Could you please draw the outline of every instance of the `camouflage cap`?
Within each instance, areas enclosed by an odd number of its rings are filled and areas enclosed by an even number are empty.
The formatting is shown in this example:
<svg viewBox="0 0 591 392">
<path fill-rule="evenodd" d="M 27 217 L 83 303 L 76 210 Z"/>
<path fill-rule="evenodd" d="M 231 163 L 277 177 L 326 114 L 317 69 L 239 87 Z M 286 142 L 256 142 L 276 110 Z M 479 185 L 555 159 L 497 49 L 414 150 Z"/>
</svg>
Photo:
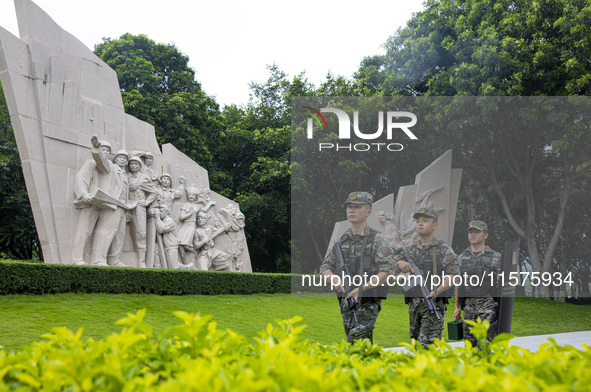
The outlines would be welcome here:
<svg viewBox="0 0 591 392">
<path fill-rule="evenodd" d="M 433 218 L 437 221 L 438 219 L 438 215 L 434 210 L 433 208 L 429 208 L 421 207 L 417 212 L 413 214 L 413 218 L 416 219 L 420 216 L 425 216 Z"/>
<path fill-rule="evenodd" d="M 481 231 L 487 231 L 487 224 L 483 221 L 472 221 L 469 223 L 469 227 L 468 230 L 473 229 L 473 228 L 478 230 Z"/>
<path fill-rule="evenodd" d="M 368 204 L 371 206 L 373 202 L 373 198 L 371 194 L 367 192 L 354 192 L 350 193 L 347 200 L 342 206 L 346 208 L 349 204 Z"/>
</svg>

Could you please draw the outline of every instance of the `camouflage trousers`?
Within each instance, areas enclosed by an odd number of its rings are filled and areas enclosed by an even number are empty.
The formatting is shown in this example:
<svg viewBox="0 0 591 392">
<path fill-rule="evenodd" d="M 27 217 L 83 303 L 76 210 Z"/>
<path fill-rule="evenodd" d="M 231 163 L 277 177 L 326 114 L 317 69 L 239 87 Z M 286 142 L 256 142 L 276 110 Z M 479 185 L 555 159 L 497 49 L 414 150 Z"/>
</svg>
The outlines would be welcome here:
<svg viewBox="0 0 591 392">
<path fill-rule="evenodd" d="M 487 340 L 491 341 L 498 333 L 498 322 L 497 315 L 498 303 L 494 301 L 491 297 L 470 297 L 465 300 L 463 308 L 464 316 L 464 320 L 476 321 L 480 317 L 482 321 L 490 321 L 490 326 L 487 333 Z M 470 332 L 468 324 L 464 322 L 462 326 L 464 339 L 470 341 L 473 347 L 477 347 L 477 342 L 474 336 Z"/>
<path fill-rule="evenodd" d="M 409 319 L 410 325 L 409 332 L 410 338 L 417 340 L 425 349 L 430 343 L 432 345 L 434 338 L 441 339 L 447 305 L 440 300 L 435 302 L 437 310 L 441 317 L 441 320 L 437 320 L 437 316 L 433 313 L 430 312 L 424 302 L 422 297 L 412 297 L 409 306 Z"/>
<path fill-rule="evenodd" d="M 357 321 L 356 325 L 353 312 L 349 307 L 345 299 L 340 299 L 340 308 L 343 320 L 344 329 L 349 343 L 354 343 L 355 340 L 368 339 L 373 343 L 373 330 L 378 316 L 381 309 L 381 300 L 371 301 L 358 304 L 355 310 Z"/>
</svg>

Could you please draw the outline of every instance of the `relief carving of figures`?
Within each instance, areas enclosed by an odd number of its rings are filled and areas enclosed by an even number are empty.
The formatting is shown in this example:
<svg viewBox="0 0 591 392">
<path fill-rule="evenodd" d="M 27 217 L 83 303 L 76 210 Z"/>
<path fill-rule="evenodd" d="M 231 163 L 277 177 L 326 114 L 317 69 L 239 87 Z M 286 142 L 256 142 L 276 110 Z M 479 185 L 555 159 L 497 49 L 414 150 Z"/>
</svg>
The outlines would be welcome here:
<svg viewBox="0 0 591 392">
<path fill-rule="evenodd" d="M 216 202 L 210 199 L 210 190 L 208 189 L 200 189 L 198 190 L 197 203 L 198 203 L 202 205 L 202 210 L 206 212 L 210 209 L 210 207 L 216 204 Z"/>
<path fill-rule="evenodd" d="M 389 239 L 392 246 L 397 245 L 399 246 L 400 238 L 399 232 L 395 220 L 397 219 L 393 213 L 386 214 L 386 211 L 380 211 L 378 219 L 380 223 L 384 225 L 385 229 L 382 234 Z"/>
<path fill-rule="evenodd" d="M 218 211 L 212 208 L 215 204 L 224 205 L 231 201 L 224 196 L 209 190 L 208 171 L 171 143 L 159 143 L 154 126 L 125 112 L 116 72 L 74 36 L 61 28 L 45 11 L 29 0 L 15 0 L 17 21 L 21 32 L 26 31 L 21 39 L 0 28 L 0 78 L 23 166 L 23 174 L 28 190 L 44 262 L 52 264 L 140 267 L 153 268 L 160 265 L 174 268 L 176 262 L 182 269 L 196 268 L 190 262 L 196 263 L 193 241 L 197 211 L 210 211 L 210 224 L 215 224 Z M 174 234 L 168 228 L 173 222 L 176 226 L 176 238 L 188 255 L 180 265 L 179 255 L 173 255 Z M 169 207 L 157 232 L 156 212 L 161 215 L 160 205 Z M 185 194 L 189 184 L 198 184 L 190 202 Z M 247 272 L 252 271 L 246 247 L 244 253 Z M 185 208 L 184 217 L 180 219 L 181 205 Z"/>
<path fill-rule="evenodd" d="M 114 163 L 107 159 L 106 155 L 99 153 L 100 144 L 94 135 L 92 140 L 93 146 L 92 154 L 101 173 L 108 175 L 108 179 L 104 183 L 106 188 L 97 190 L 97 194 L 102 193 L 108 201 L 100 202 L 99 207 L 100 211 L 98 222 L 95 228 L 93 239 L 94 256 L 92 258 L 92 264 L 100 266 L 125 266 L 120 260 L 123 248 L 125 234 L 126 214 L 126 209 L 132 209 L 136 205 L 128 206 L 128 193 L 129 187 L 127 174 L 125 170 L 128 164 L 129 156 L 127 152 L 123 150 L 118 151 L 114 158 Z"/>
<path fill-rule="evenodd" d="M 135 257 L 125 259 L 128 266 L 145 268 L 202 269 L 237 271 L 242 269 L 241 256 L 246 245 L 244 233 L 245 219 L 238 206 L 232 203 L 216 212 L 212 207 L 217 203 L 210 198 L 210 189 L 193 186 L 185 189 L 186 179 L 180 175 L 178 189 L 172 188 L 172 175 L 164 173 L 158 182 L 154 182 L 149 175 L 140 156 L 152 164 L 153 154 L 142 152 L 130 157 L 126 151 L 120 150 L 112 157 L 110 144 L 93 136 L 92 141 L 91 159 L 86 160 L 77 172 L 74 190 L 75 196 L 74 204 L 79 212 L 76 232 L 73 239 L 72 252 L 72 262 L 80 265 L 127 266 L 121 261 L 127 222 Z M 187 200 L 180 209 L 177 222 L 172 213 L 172 207 L 175 201 L 181 199 L 185 192 Z"/>
<path fill-rule="evenodd" d="M 196 257 L 196 253 L 193 247 L 193 238 L 195 233 L 197 216 L 198 212 L 202 210 L 207 211 L 215 202 L 211 201 L 207 203 L 205 208 L 202 203 L 199 203 L 201 197 L 202 190 L 195 187 L 190 187 L 186 189 L 188 201 L 181 207 L 179 219 L 180 225 L 178 234 L 179 238 L 179 253 L 182 264 L 187 265 L 192 264 L 191 259 Z"/>
<path fill-rule="evenodd" d="M 109 172 L 104 172 L 100 170 L 95 159 L 87 159 L 76 174 L 74 190 L 75 194 L 74 204 L 78 210 L 78 220 L 72 243 L 72 263 L 79 265 L 90 264 L 89 253 L 92 242 L 92 236 L 94 232 L 100 212 L 98 206 L 94 204 L 94 195 L 99 188 L 108 189 L 110 180 Z M 99 143 L 97 137 L 98 149 L 98 153 L 103 154 L 107 159 L 111 151 L 111 147 L 109 143 L 105 141 Z M 97 148 L 93 140 L 93 150 Z M 85 249 L 87 249 L 87 255 L 85 258 Z"/>
<path fill-rule="evenodd" d="M 160 205 L 165 204 L 172 210 L 172 205 L 174 201 L 180 199 L 185 190 L 186 179 L 181 175 L 179 179 L 180 185 L 178 189 L 172 188 L 172 178 L 170 174 L 164 173 L 160 178 L 160 191 L 158 192 L 159 200 Z"/>
<path fill-rule="evenodd" d="M 399 237 L 401 242 L 401 246 L 409 246 L 414 243 L 418 240 L 418 235 L 416 232 L 416 227 L 415 220 L 412 215 L 414 214 L 412 212 L 408 214 L 408 218 L 402 221 L 399 230 Z M 404 210 L 401 214 L 401 218 L 402 217 L 407 214 Z"/>
<path fill-rule="evenodd" d="M 431 209 L 435 212 L 438 213 L 445 210 L 444 208 L 433 208 L 434 204 L 433 202 L 429 201 L 430 196 L 434 193 L 444 189 L 444 187 L 442 186 L 436 189 L 428 190 L 417 196 L 416 203 L 422 202 L 421 203 L 419 207 L 420 208 Z"/>
<path fill-rule="evenodd" d="M 216 246 L 226 250 L 230 255 L 231 257 L 232 271 L 241 271 L 243 267 L 243 262 L 241 256 L 246 245 L 246 239 L 244 235 L 245 217 L 236 204 L 229 203 L 226 208 L 220 209 L 220 225 L 229 227 L 228 231 L 224 235 L 220 236 L 216 242 Z"/>
<path fill-rule="evenodd" d="M 380 210 L 378 219 L 380 223 L 385 226 L 384 232 L 384 236 L 388 238 L 390 243 L 393 248 L 406 247 L 415 242 L 418 238 L 416 231 L 415 219 L 413 217 L 413 212 L 399 211 L 398 214 L 394 213 L 387 213 Z M 418 209 L 423 208 L 431 209 L 436 212 L 444 211 L 444 208 L 433 208 L 433 202 L 428 200 L 432 195 L 445 188 L 442 186 L 435 189 L 430 189 L 418 195 L 414 201 Z"/>
<path fill-rule="evenodd" d="M 157 232 L 158 232 L 157 241 L 160 258 L 161 268 L 177 269 L 179 265 L 178 253 L 179 243 L 177 235 L 177 224 L 170 216 L 170 207 L 166 204 L 161 204 L 157 211 L 155 219 Z"/>
<path fill-rule="evenodd" d="M 232 271 L 231 255 L 214 247 L 214 238 L 230 229 L 230 223 L 223 227 L 216 228 L 206 224 L 211 217 L 211 215 L 203 211 L 199 211 L 197 219 L 197 227 L 194 236 L 193 246 L 197 252 L 198 250 L 196 267 L 200 270 L 221 270 Z"/>
<path fill-rule="evenodd" d="M 138 262 L 137 267 L 146 268 L 146 256 L 147 252 L 153 255 L 153 247 L 155 239 L 153 235 L 147 241 L 148 218 L 147 209 L 152 202 L 157 199 L 158 193 L 155 185 L 149 177 L 142 172 L 142 160 L 135 156 L 129 159 L 129 172 L 128 176 L 129 186 L 129 198 L 130 202 L 136 203 L 136 207 L 128 212 L 127 218 L 130 224 L 130 230 L 135 249 L 138 255 Z M 149 226 L 153 225 L 151 218 Z M 150 226 L 151 232 L 153 233 L 153 228 Z M 152 266 L 150 261 L 150 268 Z"/>
<path fill-rule="evenodd" d="M 150 152 L 144 152 L 141 157 L 143 158 L 144 164 L 143 171 L 148 177 L 151 181 L 156 182 L 158 179 L 158 171 L 154 170 L 152 166 L 154 162 L 154 154 Z"/>
</svg>

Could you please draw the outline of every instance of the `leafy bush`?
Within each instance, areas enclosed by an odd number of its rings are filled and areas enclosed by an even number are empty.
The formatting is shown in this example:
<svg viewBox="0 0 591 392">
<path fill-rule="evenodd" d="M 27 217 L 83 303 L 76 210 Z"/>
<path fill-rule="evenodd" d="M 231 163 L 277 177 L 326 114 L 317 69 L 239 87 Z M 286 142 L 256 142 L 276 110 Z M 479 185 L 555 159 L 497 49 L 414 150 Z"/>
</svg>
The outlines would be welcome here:
<svg viewBox="0 0 591 392">
<path fill-rule="evenodd" d="M 75 333 L 63 328 L 54 328 L 53 333 L 44 335 L 45 341 L 34 343 L 15 353 L 0 350 L 0 390 L 53 391 L 63 390 L 74 391 L 178 391 L 197 390 L 220 391 L 275 391 L 292 390 L 309 391 L 328 390 L 351 391 L 363 390 L 430 391 L 438 390 L 485 391 L 502 389 L 506 391 L 588 390 L 591 380 L 591 348 L 580 351 L 570 347 L 560 347 L 552 340 L 533 353 L 521 348 L 508 346 L 509 335 L 501 335 L 481 351 L 471 347 L 453 349 L 442 340 L 425 351 L 415 344 L 406 345 L 412 354 L 387 352 L 367 341 L 359 342 L 352 346 L 345 343 L 324 345 L 301 340 L 298 336 L 305 326 L 296 325 L 300 318 L 276 321 L 276 326 L 270 325 L 251 343 L 244 337 L 229 330 L 219 331 L 210 316 L 180 312 L 173 313 L 183 322 L 155 337 L 152 327 L 143 322 L 145 309 L 119 321 L 118 325 L 125 325 L 122 331 L 99 341 L 81 339 L 82 329 Z M 472 332 L 483 343 L 488 325 L 477 324 Z"/>
</svg>

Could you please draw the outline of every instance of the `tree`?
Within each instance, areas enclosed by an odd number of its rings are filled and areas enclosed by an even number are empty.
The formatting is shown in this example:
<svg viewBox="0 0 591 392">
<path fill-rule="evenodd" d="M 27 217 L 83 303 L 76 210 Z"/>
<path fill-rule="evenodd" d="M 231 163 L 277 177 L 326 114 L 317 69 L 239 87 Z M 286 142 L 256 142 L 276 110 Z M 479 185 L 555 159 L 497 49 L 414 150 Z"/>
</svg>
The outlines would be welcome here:
<svg viewBox="0 0 591 392">
<path fill-rule="evenodd" d="M 246 107 L 226 106 L 219 118 L 226 128 L 222 131 L 223 140 L 212 153 L 216 158 L 213 165 L 215 169 L 210 172 L 217 181 L 217 190 L 225 193 L 239 202 L 246 217 L 248 243 L 254 270 L 272 272 L 290 272 L 290 187 L 291 169 L 290 156 L 291 130 L 290 126 L 291 96 L 310 93 L 312 86 L 307 81 L 303 73 L 290 80 L 288 75 L 274 65 L 269 67 L 270 75 L 265 83 L 251 82 L 252 95 L 250 103 Z"/>
<path fill-rule="evenodd" d="M 556 0 L 541 2 L 515 1 L 431 0 L 426 3 L 426 9 L 415 16 L 386 43 L 387 54 L 365 59 L 356 77 L 364 88 L 384 94 L 425 95 L 591 95 L 591 47 L 587 44 L 591 39 L 591 3 L 583 0 Z M 566 221 L 570 195 L 590 173 L 589 139 L 585 134 L 587 119 L 572 118 L 568 130 L 554 129 L 547 122 L 540 122 L 537 130 L 524 131 L 516 126 L 521 120 L 508 117 L 504 119 L 504 127 L 470 134 L 451 127 L 446 128 L 454 138 L 454 147 L 462 152 L 463 166 L 472 163 L 473 178 L 487 178 L 489 181 L 473 182 L 472 190 L 484 194 L 496 193 L 506 220 L 516 234 L 525 241 L 534 271 L 551 271 L 560 236 L 564 230 L 573 230 Z M 532 113 L 525 113 L 532 121 L 537 120 Z M 549 291 L 542 290 L 542 296 L 549 296 Z M 478 165 L 474 165 L 474 157 L 479 157 Z M 544 115 L 544 120 L 553 121 Z"/>
<path fill-rule="evenodd" d="M 384 94 L 437 95 L 587 95 L 591 93 L 591 48 L 587 43 L 591 37 L 588 27 L 591 20 L 591 8 L 588 0 L 557 0 L 534 2 L 523 0 L 480 1 L 474 0 L 428 0 L 424 11 L 418 13 L 385 43 L 386 55 L 365 58 L 356 77 L 365 88 Z"/>
<path fill-rule="evenodd" d="M 0 84 L 0 182 L 2 186 L 0 190 L 0 230 L 0 257 L 23 260 L 43 257 L 24 180 L 21 164 L 11 123 L 3 91 Z"/>
<path fill-rule="evenodd" d="M 189 58 L 183 54 L 172 44 L 158 44 L 144 35 L 132 35 L 128 33 L 117 39 L 104 38 L 103 43 L 96 45 L 94 53 L 98 56 L 117 72 L 125 110 L 129 114 L 154 125 L 159 144 L 172 143 L 192 159 L 207 169 L 212 164 L 211 147 L 217 142 L 220 126 L 218 119 L 219 107 L 213 98 L 207 96 L 195 78 L 195 71 L 188 66 Z"/>
</svg>

